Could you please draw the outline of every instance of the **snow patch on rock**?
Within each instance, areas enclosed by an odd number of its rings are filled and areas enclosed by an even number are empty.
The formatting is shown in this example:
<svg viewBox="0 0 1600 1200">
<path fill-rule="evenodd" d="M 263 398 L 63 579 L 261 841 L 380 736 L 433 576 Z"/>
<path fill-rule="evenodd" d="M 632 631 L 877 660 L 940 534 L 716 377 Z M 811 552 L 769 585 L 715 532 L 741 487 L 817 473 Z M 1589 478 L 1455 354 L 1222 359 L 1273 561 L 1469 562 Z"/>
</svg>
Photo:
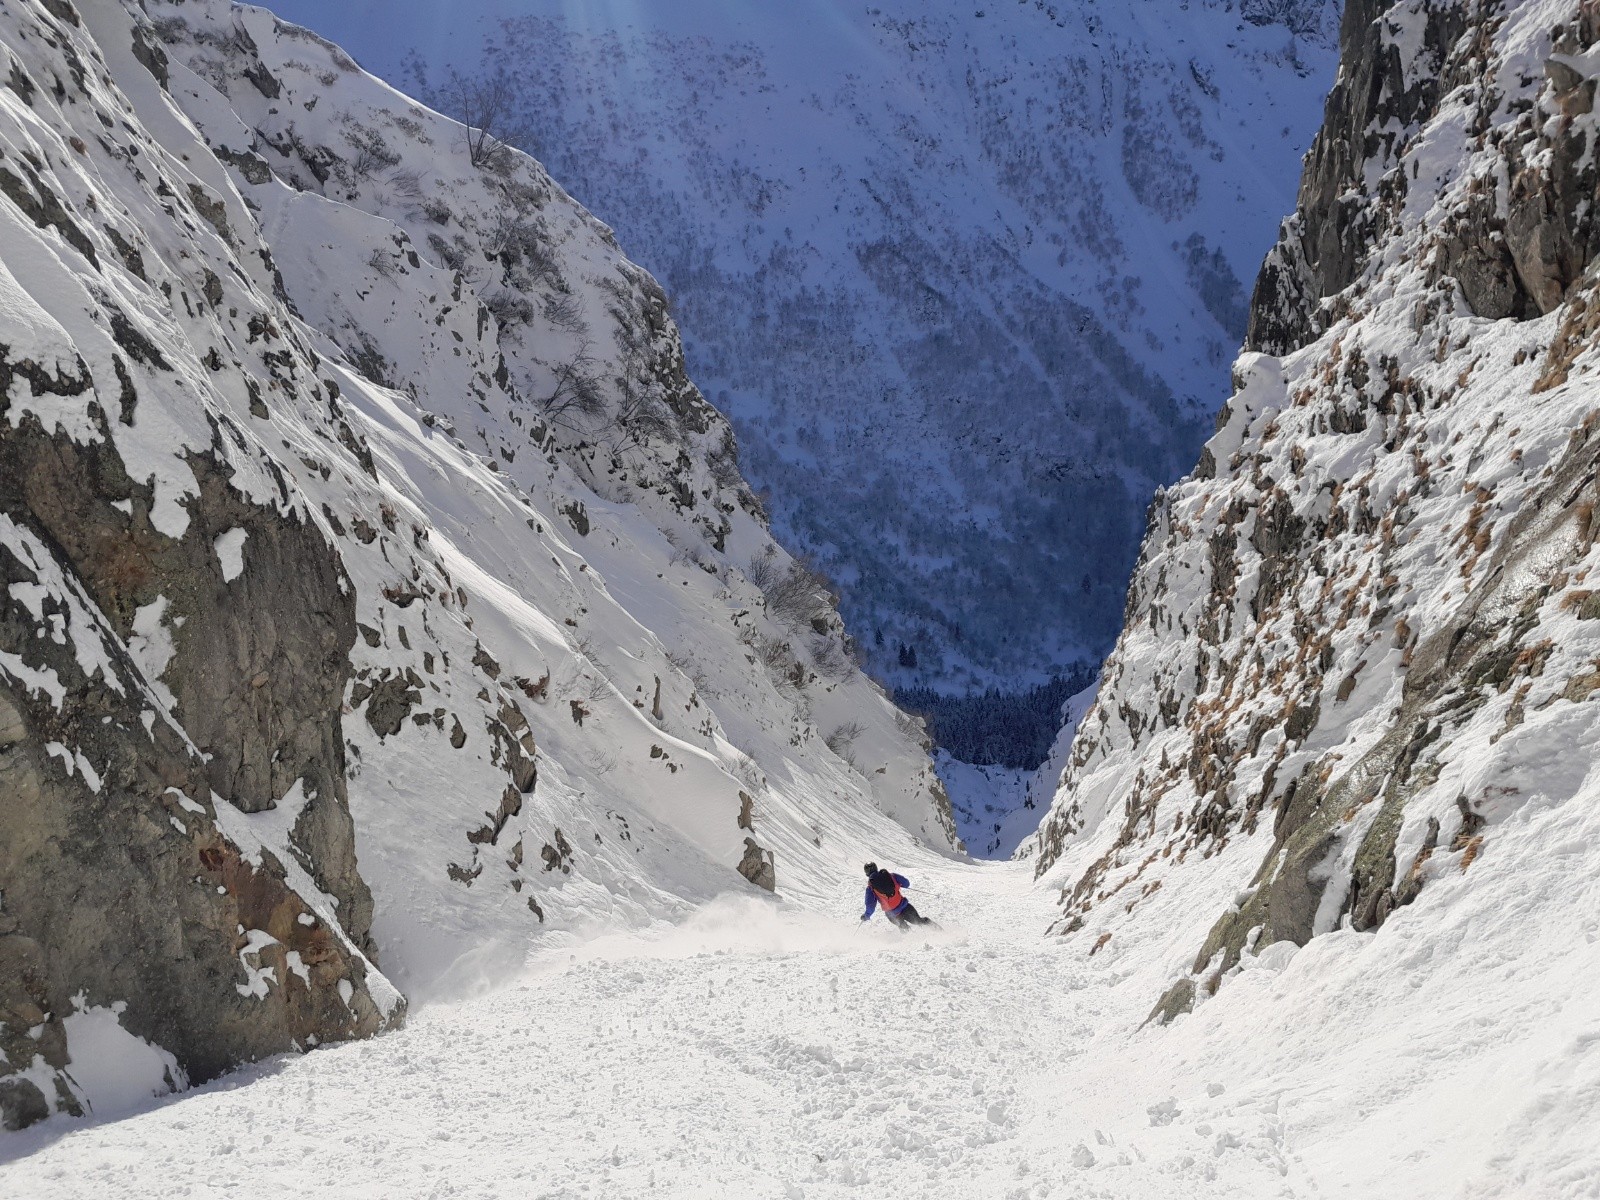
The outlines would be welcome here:
<svg viewBox="0 0 1600 1200">
<path fill-rule="evenodd" d="M 101 1118 L 120 1116 L 149 1105 L 152 1099 L 187 1087 L 188 1078 L 172 1054 L 125 1029 L 121 1020 L 128 1004 L 120 1000 L 109 1005 L 87 1005 L 81 996 L 78 1008 L 64 1020 L 70 1062 L 66 1072 L 75 1097 L 91 1115 Z"/>
<path fill-rule="evenodd" d="M 221 568 L 224 581 L 231 583 L 242 575 L 244 570 L 243 550 L 248 534 L 245 529 L 236 527 L 219 534 L 212 543 Z"/>
</svg>

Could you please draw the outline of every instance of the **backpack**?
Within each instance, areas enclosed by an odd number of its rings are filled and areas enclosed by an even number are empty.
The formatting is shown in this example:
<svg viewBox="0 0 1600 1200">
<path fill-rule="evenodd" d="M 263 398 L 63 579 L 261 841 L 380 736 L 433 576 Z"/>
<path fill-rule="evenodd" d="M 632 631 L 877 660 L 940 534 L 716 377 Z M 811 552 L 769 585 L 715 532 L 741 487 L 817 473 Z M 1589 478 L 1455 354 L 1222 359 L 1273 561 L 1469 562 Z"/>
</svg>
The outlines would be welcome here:
<svg viewBox="0 0 1600 1200">
<path fill-rule="evenodd" d="M 881 869 L 868 879 L 869 887 L 877 896 L 885 912 L 889 911 L 901 899 L 898 885 L 889 871 Z"/>
</svg>

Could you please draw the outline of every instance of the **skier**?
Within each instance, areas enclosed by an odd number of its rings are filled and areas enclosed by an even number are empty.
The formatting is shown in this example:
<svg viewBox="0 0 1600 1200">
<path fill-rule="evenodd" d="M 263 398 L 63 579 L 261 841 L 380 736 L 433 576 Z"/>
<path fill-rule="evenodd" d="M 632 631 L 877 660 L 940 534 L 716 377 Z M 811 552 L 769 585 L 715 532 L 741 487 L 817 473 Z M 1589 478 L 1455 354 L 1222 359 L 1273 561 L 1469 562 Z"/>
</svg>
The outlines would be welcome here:
<svg viewBox="0 0 1600 1200">
<path fill-rule="evenodd" d="M 881 907 L 885 915 L 903 931 L 913 925 L 927 925 L 932 923 L 929 919 L 921 916 L 904 895 L 902 889 L 909 888 L 909 882 L 904 876 L 881 869 L 874 862 L 863 865 L 868 882 L 865 892 L 865 909 L 861 921 L 869 921 L 875 909 Z"/>
</svg>

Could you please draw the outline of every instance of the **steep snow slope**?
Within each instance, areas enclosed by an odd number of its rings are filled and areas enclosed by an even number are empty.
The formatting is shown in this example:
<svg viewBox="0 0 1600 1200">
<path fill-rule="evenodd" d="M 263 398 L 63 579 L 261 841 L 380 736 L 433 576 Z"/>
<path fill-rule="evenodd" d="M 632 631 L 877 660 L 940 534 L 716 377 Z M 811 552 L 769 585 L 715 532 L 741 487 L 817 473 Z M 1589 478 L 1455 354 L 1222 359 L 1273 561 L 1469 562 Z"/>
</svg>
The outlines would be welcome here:
<svg viewBox="0 0 1600 1200">
<path fill-rule="evenodd" d="M 1478 1009 L 1484 1046 L 1537 1016 L 1519 1004 L 1528 978 L 1541 978 L 1537 1012 L 1588 1006 L 1589 977 L 1549 971 L 1550 963 L 1600 935 L 1594 852 L 1600 785 L 1600 611 L 1594 514 L 1600 498 L 1600 391 L 1596 375 L 1596 73 L 1600 24 L 1592 4 L 1539 0 L 1508 6 L 1360 0 L 1346 10 L 1341 71 L 1291 219 L 1262 275 L 1234 393 L 1194 475 L 1158 498 L 1128 600 L 1128 623 L 1077 738 L 1050 819 L 1027 852 L 1062 896 L 1058 929 L 1119 962 L 1163 960 L 1170 980 L 1156 1013 L 1167 1019 L 1231 991 L 1254 966 L 1336 956 L 1346 976 L 1388 971 L 1387 989 L 1418 988 L 1473 963 L 1466 993 L 1438 992 L 1438 1004 Z M 1579 1075 L 1593 1067 L 1592 1042 L 1565 1049 Z M 1592 1076 L 1578 1090 L 1592 1104 Z"/>
<path fill-rule="evenodd" d="M 1475 941 L 1480 956 L 1424 954 L 1424 942 L 1392 922 L 1359 965 L 1333 937 L 1257 966 L 1200 1013 L 1174 1026 L 1137 1028 L 1160 968 L 1082 957 L 1075 942 L 1038 938 L 1051 902 L 1016 864 L 960 865 L 902 860 L 924 909 L 960 926 L 925 939 L 878 927 L 852 931 L 853 911 L 813 914 L 730 897 L 676 927 L 539 950 L 516 986 L 461 1002 L 423 1006 L 399 1034 L 247 1071 L 123 1121 L 81 1128 L 58 1122 L 0 1141 L 0 1187 L 12 1194 L 91 1200 L 157 1191 L 190 1196 L 589 1196 L 831 1198 L 865 1196 L 1253 1200 L 1476 1196 L 1540 1200 L 1593 1196 L 1600 1185 L 1600 1061 L 1592 1007 L 1549 1003 L 1564 974 L 1600 985 L 1595 947 L 1561 926 L 1541 936 L 1539 962 L 1506 987 L 1501 1021 L 1474 1003 L 1481 972 L 1498 970 L 1528 933 L 1511 921 L 1450 929 Z M 887 1019 L 881 995 L 886 979 L 903 996 Z"/>
<path fill-rule="evenodd" d="M 174 89 L 215 145 L 236 156 L 258 150 L 287 179 L 251 186 L 292 301 L 355 360 L 415 397 L 440 428 L 453 429 L 489 461 L 490 473 L 547 496 L 548 524 L 570 530 L 591 565 L 620 590 L 609 606 L 630 618 L 622 631 L 576 619 L 590 590 L 569 577 L 551 590 L 543 611 L 561 615 L 590 671 L 621 678 L 634 710 L 671 710 L 671 698 L 654 683 L 672 677 L 689 694 L 676 698 L 702 743 L 725 721 L 762 770 L 776 773 L 785 759 L 816 760 L 847 781 L 832 794 L 864 796 L 924 836 L 948 844 L 948 821 L 914 729 L 853 666 L 829 598 L 771 541 L 738 474 L 732 432 L 685 378 L 677 340 L 658 287 L 619 255 L 609 232 L 572 203 L 531 160 L 511 153 L 472 171 L 460 127 L 432 116 L 350 65 L 339 51 L 259 13 L 187 4 L 153 9 L 168 44 L 230 98 L 226 108 L 202 85 Z M 653 656 L 627 645 L 639 623 L 669 642 Z M 246 159 L 236 169 L 244 183 L 259 167 Z M 809 745 L 820 731 L 835 747 Z M 653 767 L 647 792 L 662 787 Z"/>
<path fill-rule="evenodd" d="M 0 14 L 8 84 L 0 93 L 0 313 L 5 607 L 0 625 L 0 742 L 11 795 L 0 830 L 5 875 L 0 1084 L 7 1125 L 207 1077 L 245 1058 L 371 1032 L 400 1014 L 400 998 L 371 957 L 413 998 L 461 988 L 514 966 L 542 931 L 650 920 L 747 882 L 804 900 L 831 892 L 863 857 L 922 839 L 948 849 L 954 835 L 919 729 L 855 668 L 828 596 L 772 542 L 736 469 L 731 432 L 688 381 L 659 289 L 533 161 L 510 153 L 473 165 L 459 126 L 407 101 L 328 44 L 226 3 L 122 5 L 8 0 Z M 109 1044 L 134 1078 L 91 1069 Z M 550 396 L 578 393 L 557 422 Z"/>
<path fill-rule="evenodd" d="M 1334 0 L 1262 4 L 1069 0 L 972 4 L 963 0 L 575 5 L 549 0 L 485 0 L 462 4 L 278 1 L 278 12 L 335 36 L 370 66 L 392 75 L 408 49 L 419 49 L 437 85 L 446 62 L 477 69 L 485 30 L 520 98 L 537 156 L 605 218 L 666 286 L 687 336 L 694 376 L 737 425 L 751 478 L 769 489 L 776 526 L 841 582 L 847 618 L 880 670 L 899 683 L 930 682 L 947 690 L 1038 681 L 1073 663 L 1099 660 L 1117 632 L 1125 581 L 1150 493 L 1193 463 L 1245 327 L 1246 287 L 1292 199 L 1293 180 L 1331 76 Z"/>
</svg>

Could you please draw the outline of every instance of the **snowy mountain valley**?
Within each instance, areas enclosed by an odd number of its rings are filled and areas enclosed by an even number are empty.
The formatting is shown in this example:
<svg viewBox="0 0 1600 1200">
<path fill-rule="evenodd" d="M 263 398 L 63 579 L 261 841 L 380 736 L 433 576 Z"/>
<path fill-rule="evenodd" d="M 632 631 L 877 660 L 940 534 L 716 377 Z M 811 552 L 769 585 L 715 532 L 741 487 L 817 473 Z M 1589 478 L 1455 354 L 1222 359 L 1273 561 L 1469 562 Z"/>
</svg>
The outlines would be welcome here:
<svg viewBox="0 0 1600 1200">
<path fill-rule="evenodd" d="M 937 756 L 965 797 L 956 812 L 936 770 L 936 746 L 864 671 L 873 621 L 897 619 L 892 596 L 856 612 L 784 545 L 815 546 L 774 476 L 771 526 L 664 291 L 544 163 L 409 98 L 303 27 L 228 0 L 0 0 L 0 1195 L 129 1196 L 1514 1197 L 1600 1196 L 1600 11 L 1590 0 L 1348 0 L 1297 197 L 1208 192 L 1237 280 L 1250 237 L 1265 251 L 1231 384 L 1209 440 L 1116 443 L 1104 507 L 1144 530 L 1098 685 L 1075 692 L 1038 771 L 1008 771 Z M 1200 84 L 1206 62 L 1193 30 L 1226 16 L 1225 49 L 1276 80 L 1301 77 L 1264 47 L 1333 54 L 1327 5 L 1151 5 L 1145 40 Z M 1182 269 L 1150 310 L 1089 337 L 1198 421 L 1229 388 L 1185 400 L 1198 285 Z M 1023 40 L 1111 7 L 921 9 L 905 40 L 931 78 L 992 33 Z M 1092 651 L 1095 639 L 1068 622 L 1042 629 L 1010 610 L 991 627 L 1031 639 L 1033 668 L 994 649 L 940 642 L 941 678 L 1022 690 Z M 1078 446 L 1141 426 L 1116 388 L 1094 429 L 997 398 L 988 418 L 1026 445 Z M 1086 546 L 989 555 L 982 584 L 1013 596 L 1073 583 Z M 860 923 L 870 858 L 903 876 L 906 897 L 936 926 Z M 1128 80 L 1173 82 L 1125 43 L 1129 24 L 1071 31 L 1081 55 L 1115 46 Z M 905 174 L 908 200 L 951 214 L 969 175 Z M 919 492 L 1005 528 L 956 474 Z M 573 151 L 622 176 L 638 127 Z M 1117 204 L 1118 236 L 1195 229 L 1183 214 L 1157 221 Z M 731 199 L 684 223 L 686 246 L 724 237 Z M 1042 295 L 997 275 L 993 293 L 1072 312 L 1068 285 Z M 575 90 L 597 75 L 559 38 L 553 63 Z M 837 29 L 845 61 L 884 52 L 851 21 Z M 1272 128 L 1227 91 L 1207 113 Z M 637 177 L 601 196 L 660 196 L 637 154 Z M 896 435 L 925 466 L 953 443 Z M 753 477 L 783 422 L 749 439 Z M 807 47 L 767 59 L 775 90 Z M 767 243 L 732 237 L 718 271 Z M 924 266 L 960 271 L 962 236 Z M 912 327 L 884 303 L 885 344 Z"/>
<path fill-rule="evenodd" d="M 572 5 L 561 0 L 475 0 L 447 5 L 277 0 L 273 9 L 334 39 L 376 74 L 417 84 L 450 112 L 449 69 L 500 71 L 515 101 L 520 138 L 664 285 L 685 336 L 691 376 L 736 426 L 745 474 L 767 497 L 776 531 L 838 583 L 846 619 L 879 678 L 951 694 L 1028 686 L 1101 661 L 1114 639 L 1150 493 L 1190 469 L 1227 386 L 1228 365 L 1243 336 L 1250 283 L 1292 195 L 1332 74 L 1338 0 L 1234 1 L 912 0 Z"/>
</svg>

